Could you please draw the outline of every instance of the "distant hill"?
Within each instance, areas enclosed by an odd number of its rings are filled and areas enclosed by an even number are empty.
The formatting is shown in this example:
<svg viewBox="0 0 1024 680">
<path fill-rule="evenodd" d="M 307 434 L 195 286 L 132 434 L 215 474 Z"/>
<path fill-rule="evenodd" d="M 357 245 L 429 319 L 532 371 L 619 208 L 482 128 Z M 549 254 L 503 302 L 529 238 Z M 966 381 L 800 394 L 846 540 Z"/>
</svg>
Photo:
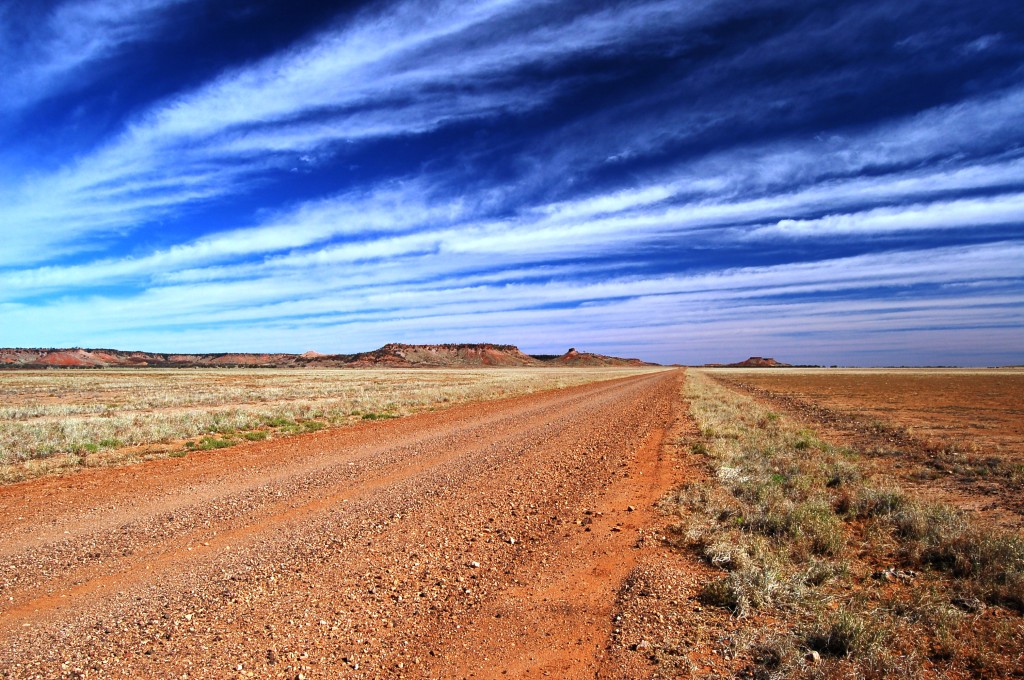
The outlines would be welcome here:
<svg viewBox="0 0 1024 680">
<path fill-rule="evenodd" d="M 579 352 L 574 348 L 570 348 L 566 353 L 560 356 L 551 356 L 543 362 L 551 365 L 588 367 L 595 366 L 636 366 L 655 365 L 633 358 L 626 359 L 591 353 Z"/>
<path fill-rule="evenodd" d="M 303 359 L 298 355 L 281 354 L 225 353 L 201 354 L 171 354 L 105 349 L 31 349 L 16 348 L 12 349 L 0 349 L 0 368 L 56 368 L 149 367 L 163 366 L 170 367 L 211 366 L 271 366 L 296 364 L 309 360 Z"/>
<path fill-rule="evenodd" d="M 353 355 L 347 364 L 354 367 L 370 367 L 389 366 L 404 367 L 423 366 L 440 367 L 477 367 L 484 366 L 507 367 L 536 366 L 542 363 L 523 353 L 515 345 L 475 344 L 459 344 L 415 345 L 390 343 L 375 351 Z"/>
<path fill-rule="evenodd" d="M 216 353 L 194 354 L 176 354 L 104 349 L 37 349 L 15 348 L 0 349 L 0 368 L 70 368 L 149 367 L 185 368 L 190 367 L 270 367 L 282 368 L 349 367 L 355 368 L 388 367 L 400 368 L 423 367 L 531 367 L 558 366 L 635 366 L 654 365 L 635 359 L 624 359 L 570 350 L 563 355 L 534 356 L 526 355 L 515 346 L 485 343 L 421 345 L 390 343 L 376 350 L 354 354 L 329 355 L 311 351 L 302 354 Z"/>
<path fill-rule="evenodd" d="M 792 364 L 783 363 L 776 360 L 774 358 L 753 356 L 741 362 L 726 364 L 706 364 L 706 366 L 711 367 L 751 368 L 765 368 L 788 367 L 792 367 Z"/>
</svg>

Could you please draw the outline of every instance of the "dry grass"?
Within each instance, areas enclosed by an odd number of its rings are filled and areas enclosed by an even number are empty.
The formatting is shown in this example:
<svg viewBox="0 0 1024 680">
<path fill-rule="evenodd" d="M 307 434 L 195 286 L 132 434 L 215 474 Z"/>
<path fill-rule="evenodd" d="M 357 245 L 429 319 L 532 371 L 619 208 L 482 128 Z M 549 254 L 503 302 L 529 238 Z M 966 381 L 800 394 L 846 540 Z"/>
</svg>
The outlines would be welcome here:
<svg viewBox="0 0 1024 680">
<path fill-rule="evenodd" d="M 0 372 L 0 481 L 11 481 L 85 464 L 108 464 L 199 449 L 221 448 L 242 441 L 313 431 L 324 427 L 395 417 L 460 403 L 493 399 L 621 377 L 651 370 L 626 368 L 562 369 L 379 370 L 187 369 L 117 369 L 81 371 Z"/>
<path fill-rule="evenodd" d="M 865 445 L 865 451 L 882 462 L 896 460 L 906 463 L 908 454 L 914 455 L 914 466 L 904 466 L 904 472 L 911 481 L 943 480 L 964 486 L 997 485 L 1012 505 L 1024 485 L 1024 439 L 1019 428 L 1020 415 L 1024 410 L 1024 371 L 1018 368 L 996 369 L 789 369 L 768 371 L 749 369 L 712 369 L 709 374 L 729 385 L 736 385 L 756 396 L 772 397 L 774 403 L 804 404 L 820 421 L 829 421 L 876 439 L 875 445 Z"/>
<path fill-rule="evenodd" d="M 1020 670 L 1024 645 L 1024 539 L 1019 533 L 982 527 L 960 510 L 909 495 L 890 479 L 867 477 L 858 452 L 829 445 L 781 416 L 691 370 L 685 392 L 702 435 L 691 450 L 707 459 L 709 479 L 681 487 L 667 501 L 682 518 L 677 530 L 684 545 L 721 570 L 721 577 L 704 585 L 701 600 L 752 620 L 745 639 L 736 651 L 749 660 L 752 677 L 885 677 L 896 675 L 1002 676 Z"/>
</svg>

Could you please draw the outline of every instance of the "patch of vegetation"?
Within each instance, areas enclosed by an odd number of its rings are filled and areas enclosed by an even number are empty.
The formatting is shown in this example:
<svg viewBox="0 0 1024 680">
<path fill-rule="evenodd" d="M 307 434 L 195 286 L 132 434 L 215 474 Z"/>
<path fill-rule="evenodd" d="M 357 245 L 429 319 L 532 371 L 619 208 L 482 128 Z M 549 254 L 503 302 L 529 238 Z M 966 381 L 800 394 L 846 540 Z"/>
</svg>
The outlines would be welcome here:
<svg viewBox="0 0 1024 680">
<path fill-rule="evenodd" d="M 197 450 L 211 450 L 225 448 L 235 445 L 238 441 L 234 439 L 222 438 L 208 436 L 201 438 L 197 443 L 190 442 L 186 445 Z"/>
<path fill-rule="evenodd" d="M 885 623 L 871 620 L 860 608 L 843 608 L 834 613 L 822 615 L 805 637 L 807 648 L 836 657 L 867 656 L 875 652 L 884 641 L 887 635 Z"/>
<path fill-rule="evenodd" d="M 285 416 L 277 415 L 264 418 L 262 422 L 265 426 L 273 428 L 283 428 L 295 425 L 295 421 L 291 418 Z"/>
<path fill-rule="evenodd" d="M 396 418 L 400 417 L 398 414 L 382 412 L 382 413 L 372 413 L 365 413 L 361 416 L 363 420 L 383 420 Z"/>
<path fill-rule="evenodd" d="M 128 462 L 164 455 L 167 442 L 183 441 L 251 439 L 248 433 L 266 431 L 268 436 L 304 433 L 335 425 L 346 425 L 368 413 L 371 420 L 430 410 L 446 405 L 486 400 L 644 373 L 653 369 L 562 369 L 546 367 L 513 371 L 501 370 L 404 371 L 399 369 L 373 370 L 201 369 L 182 371 L 175 369 L 112 369 L 100 371 L 33 371 L 3 372 L 0 381 L 0 481 L 7 482 L 58 472 L 72 465 L 71 457 L 91 459 L 106 450 L 122 449 L 103 463 Z"/>
<path fill-rule="evenodd" d="M 1016 461 L 1000 455 L 996 452 L 979 450 L 976 445 L 962 441 L 945 441 L 941 443 L 931 443 L 927 445 L 928 458 L 925 462 L 926 467 L 941 474 L 954 474 L 964 481 L 991 480 L 1012 488 L 1024 488 L 1024 465 Z"/>
<path fill-rule="evenodd" d="M 707 605 L 725 608 L 736 617 L 761 618 L 774 623 L 771 634 L 748 635 L 749 642 L 738 651 L 750 660 L 753 677 L 886 677 L 891 675 L 953 674 L 1005 675 L 1021 660 L 1012 651 L 1024 645 L 1024 540 L 1020 533 L 979 527 L 968 515 L 949 506 L 916 499 L 889 480 L 865 475 L 858 452 L 833 446 L 746 398 L 715 384 L 695 370 L 688 374 L 686 395 L 702 436 L 688 447 L 694 454 L 706 457 L 710 473 L 705 481 L 689 482 L 665 500 L 680 516 L 677 541 L 723 572 L 703 586 L 699 598 Z M 1006 626 L 1001 617 L 967 618 L 987 606 L 998 606 L 1016 625 Z"/>
</svg>

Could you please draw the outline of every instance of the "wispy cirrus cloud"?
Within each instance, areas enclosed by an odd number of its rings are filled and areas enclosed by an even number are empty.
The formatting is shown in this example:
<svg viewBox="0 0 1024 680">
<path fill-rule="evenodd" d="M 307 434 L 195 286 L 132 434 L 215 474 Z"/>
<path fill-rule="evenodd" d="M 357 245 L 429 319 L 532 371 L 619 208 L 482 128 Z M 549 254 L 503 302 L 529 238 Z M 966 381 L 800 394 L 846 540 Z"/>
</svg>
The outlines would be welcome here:
<svg viewBox="0 0 1024 680">
<path fill-rule="evenodd" d="M 850 333 L 880 332 L 896 323 L 905 333 L 914 329 L 976 327 L 1015 329 L 1022 319 L 1019 262 L 1024 261 L 1024 242 L 1007 242 L 992 245 L 893 252 L 804 263 L 742 268 L 687 275 L 640 276 L 626 275 L 587 280 L 586 267 L 543 273 L 541 281 L 512 270 L 477 279 L 456 267 L 434 272 L 427 280 L 416 281 L 408 267 L 380 268 L 368 266 L 342 271 L 328 267 L 302 275 L 298 270 L 210 286 L 201 282 L 155 286 L 133 298 L 60 301 L 40 309 L 9 305 L 5 317 L 13 321 L 51 317 L 102 329 L 97 340 L 138 328 L 163 329 L 173 333 L 181 318 L 195 317 L 216 328 L 208 333 L 219 334 L 226 328 L 301 328 L 304 336 L 319 337 L 318 328 L 359 329 L 368 342 L 378 341 L 385 330 L 404 324 L 404 333 L 428 333 L 435 339 L 469 319 L 471 327 L 511 330 L 537 326 L 573 329 L 582 325 L 592 330 L 614 318 L 623 329 L 642 324 L 649 339 L 668 344 L 684 328 L 687 335 L 722 331 L 744 323 L 763 334 L 769 332 L 785 337 L 828 330 L 839 314 Z M 883 287 L 900 292 L 898 300 L 863 300 L 858 294 Z M 209 343 L 214 336 L 196 330 L 191 347 Z M 958 287 L 952 294 L 935 297 L 936 287 Z M 996 295 L 974 291 L 975 285 L 1003 291 Z M 315 278 L 319 286 L 311 289 L 308 278 Z"/>
<path fill-rule="evenodd" d="M 388 14 L 368 13 L 350 25 L 326 30 L 295 47 L 251 65 L 228 70 L 210 83 L 152 106 L 138 116 L 114 139 L 53 174 L 36 175 L 2 192 L 11 243 L 7 261 L 24 262 L 95 246 L 95 238 L 166 217 L 183 208 L 251 189 L 263 174 L 293 167 L 300 155 L 332 154 L 340 145 L 370 138 L 416 135 L 457 121 L 515 113 L 541 105 L 571 88 L 572 77 L 539 82 L 510 80 L 518 70 L 533 65 L 549 65 L 592 50 L 621 51 L 653 34 L 677 29 L 702 11 L 699 4 L 680 12 L 668 2 L 652 2 L 612 12 L 569 13 L 553 24 L 529 19 L 534 8 L 548 3 L 409 3 Z M 508 21 L 520 29 L 515 34 L 499 30 Z M 624 20 L 633 30 L 620 30 Z"/>
<path fill-rule="evenodd" d="M 67 286 L 100 282 L 164 280 L 187 265 L 187 275 L 197 279 L 220 280 L 393 259 L 406 259 L 409 271 L 438 271 L 423 264 L 431 259 L 450 257 L 478 264 L 484 257 L 492 267 L 578 256 L 579 243 L 587 243 L 586 257 L 605 257 L 658 240 L 711 238 L 720 243 L 723 236 L 741 240 L 801 239 L 941 229 L 972 229 L 982 225 L 1018 224 L 1022 219 L 1021 194 L 1013 192 L 947 201 L 945 195 L 980 191 L 988 193 L 1024 184 L 1024 161 L 1016 159 L 937 170 L 907 170 L 868 178 L 826 179 L 794 192 L 751 197 L 717 189 L 731 182 L 729 176 L 703 176 L 698 187 L 712 186 L 712 191 L 694 191 L 691 168 L 674 169 L 652 183 L 570 201 L 523 207 L 518 214 L 496 220 L 489 217 L 484 199 L 470 195 L 437 202 L 434 189 L 420 181 L 389 184 L 365 193 L 352 193 L 302 204 L 251 227 L 226 230 L 144 256 L 94 261 L 81 265 L 24 269 L 0 277 L 8 296 L 22 296 Z M 819 216 L 823 211 L 866 205 L 865 210 Z M 262 257 L 260 264 L 234 262 L 254 255 Z M 871 130 L 865 136 L 871 144 L 878 134 Z M 784 159 L 792 153 L 775 149 Z"/>
<path fill-rule="evenodd" d="M 207 202 L 250 188 L 268 170 L 294 165 L 298 154 L 329 151 L 338 144 L 378 136 L 418 134 L 467 117 L 490 117 L 539 105 L 559 92 L 557 81 L 509 88 L 507 79 L 516 69 L 595 50 L 622 50 L 655 34 L 676 30 L 714 15 L 708 5 L 695 5 L 680 13 L 663 3 L 642 4 L 625 12 L 608 10 L 565 18 L 556 25 L 527 23 L 514 43 L 504 34 L 494 41 L 495 24 L 524 18 L 530 9 L 497 2 L 452 7 L 440 12 L 412 2 L 387 19 L 371 15 L 349 26 L 328 30 L 304 44 L 251 66 L 227 72 L 210 84 L 157 105 L 137 119 L 118 139 L 54 175 L 33 178 L 4 192 L 9 233 L 8 261 L 24 262 L 69 250 L 97 247 L 97 237 L 166 217 L 185 206 Z M 687 178 L 675 181 L 692 187 L 697 198 L 710 187 L 716 194 L 767 191 L 844 175 L 848 177 L 874 167 L 915 163 L 960 154 L 970 145 L 1002 145 L 1013 130 L 1024 129 L 1022 91 L 1011 91 L 933 110 L 861 135 L 833 135 L 815 141 L 746 147 L 691 163 Z M 666 129 L 685 130 L 687 117 L 709 117 L 706 112 L 685 107 L 667 117 L 660 111 L 643 124 L 604 124 L 602 141 L 629 134 L 628 155 L 647 153 L 636 142 L 665 144 Z M 582 156 L 570 133 L 567 142 L 558 145 L 544 172 L 533 173 L 527 185 L 550 175 L 561 176 L 600 164 Z M 761 115 L 756 109 L 729 106 L 729 110 Z M 459 82 L 473 83 L 465 93 L 452 89 Z"/>
<path fill-rule="evenodd" d="M 965 199 L 873 209 L 856 213 L 832 214 L 813 219 L 784 219 L 772 225 L 755 228 L 746 233 L 746 238 L 761 239 L 776 237 L 793 238 L 833 237 L 839 235 L 874 235 L 902 231 L 957 229 L 998 225 L 1024 225 L 1024 194 L 1014 193 L 985 198 Z"/>
<path fill-rule="evenodd" d="M 81 86 L 90 77 L 90 70 L 107 61 L 112 60 L 134 44 L 155 37 L 168 15 L 177 8 L 195 0 L 87 0 L 5 6 L 0 14 L 0 51 L 4 64 L 4 77 L 0 83 L 0 116 L 21 111 L 47 98 Z"/>
<path fill-rule="evenodd" d="M 1024 217 L 1024 91 L 1011 76 L 1015 41 L 995 34 L 989 10 L 955 10 L 963 24 L 944 32 L 930 14 L 911 27 L 925 4 L 885 2 L 846 7 L 813 2 L 610 2 L 576 6 L 534 0 L 523 2 L 371 4 L 261 58 L 220 68 L 215 76 L 155 100 L 135 102 L 99 144 L 67 152 L 57 170 L 7 167 L 0 192 L 0 313 L 5 321 L 0 344 L 94 344 L 181 348 L 355 350 L 390 340 L 498 339 L 550 351 L 557 337 L 618 353 L 625 345 L 646 348 L 654 359 L 698 359 L 741 336 L 756 354 L 797 342 L 810 362 L 829 350 L 859 357 L 858 340 L 878 348 L 877 361 L 906 350 L 915 334 L 969 355 L 964 338 L 974 338 L 992 356 L 1010 356 L 1021 338 L 1022 226 Z M 64 75 L 112 59 L 155 34 L 174 5 L 153 0 L 123 6 L 85 0 L 58 6 L 91 16 L 102 44 L 79 50 L 81 66 L 53 67 Z M 945 81 L 911 101 L 901 96 L 914 77 Z M 841 325 L 852 337 L 838 342 L 834 330 Z"/>
</svg>

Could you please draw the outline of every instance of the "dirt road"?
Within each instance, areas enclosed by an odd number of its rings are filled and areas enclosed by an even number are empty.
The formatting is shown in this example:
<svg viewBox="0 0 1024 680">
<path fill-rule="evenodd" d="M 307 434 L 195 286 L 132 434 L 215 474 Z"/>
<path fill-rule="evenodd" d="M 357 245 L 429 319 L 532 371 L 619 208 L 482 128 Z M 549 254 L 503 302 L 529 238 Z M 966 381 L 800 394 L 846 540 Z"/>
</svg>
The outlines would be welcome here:
<svg viewBox="0 0 1024 680">
<path fill-rule="evenodd" d="M 677 480 L 664 446 L 668 433 L 682 423 L 681 371 L 668 371 L 448 410 L 115 469 L 97 469 L 0 488 L 0 677 L 528 677 L 620 677 L 611 656 L 615 600 L 653 528 L 663 523 L 652 504 Z"/>
</svg>

